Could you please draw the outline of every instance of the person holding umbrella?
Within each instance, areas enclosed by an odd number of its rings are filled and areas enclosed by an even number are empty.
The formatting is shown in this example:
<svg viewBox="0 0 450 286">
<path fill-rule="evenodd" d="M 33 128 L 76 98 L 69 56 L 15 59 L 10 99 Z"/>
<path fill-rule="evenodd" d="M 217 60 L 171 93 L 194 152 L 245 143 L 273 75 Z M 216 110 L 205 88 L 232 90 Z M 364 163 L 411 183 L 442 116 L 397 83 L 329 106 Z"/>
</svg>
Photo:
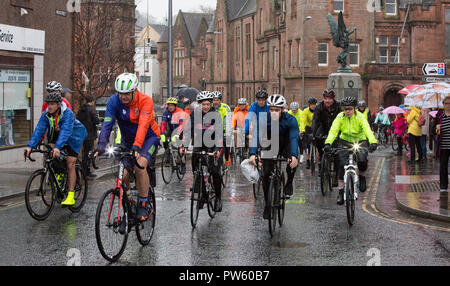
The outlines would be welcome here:
<svg viewBox="0 0 450 286">
<path fill-rule="evenodd" d="M 422 149 L 420 143 L 420 138 L 422 135 L 422 128 L 419 124 L 420 113 L 421 113 L 420 109 L 414 106 L 410 106 L 411 110 L 407 117 L 407 121 L 409 125 L 408 129 L 409 139 L 409 144 L 411 148 L 411 152 L 410 163 L 419 162 L 423 160 L 423 156 Z M 419 155 L 419 159 L 415 162 L 415 156 L 416 148 Z"/>
<path fill-rule="evenodd" d="M 437 117 L 438 126 L 437 124 L 436 131 L 439 136 L 439 149 L 438 153 L 440 158 L 440 188 L 441 192 L 448 192 L 448 167 L 450 156 L 450 95 L 448 95 L 443 99 L 444 110 L 438 113 Z"/>
</svg>

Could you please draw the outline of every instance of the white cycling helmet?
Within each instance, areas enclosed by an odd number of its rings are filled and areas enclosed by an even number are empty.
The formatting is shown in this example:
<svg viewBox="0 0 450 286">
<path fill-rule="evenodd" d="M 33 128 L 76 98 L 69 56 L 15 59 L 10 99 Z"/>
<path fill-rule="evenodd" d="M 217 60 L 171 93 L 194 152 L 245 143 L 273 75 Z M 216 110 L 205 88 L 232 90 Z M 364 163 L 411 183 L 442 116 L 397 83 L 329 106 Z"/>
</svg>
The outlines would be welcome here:
<svg viewBox="0 0 450 286">
<path fill-rule="evenodd" d="M 54 81 L 49 82 L 46 86 L 46 89 L 48 93 L 52 93 L 57 92 L 62 90 L 62 86 L 61 83 Z"/>
<path fill-rule="evenodd" d="M 298 102 L 292 102 L 290 106 L 290 109 L 295 111 L 299 109 L 300 107 Z"/>
<path fill-rule="evenodd" d="M 196 100 L 199 104 L 200 103 L 206 100 L 211 101 L 213 100 L 213 94 L 211 92 L 207 91 L 202 91 L 197 95 Z"/>
<path fill-rule="evenodd" d="M 123 73 L 116 78 L 115 84 L 115 88 L 117 92 L 122 93 L 127 93 L 135 91 L 137 87 L 139 82 L 137 77 L 135 74 L 129 73 Z"/>
<path fill-rule="evenodd" d="M 285 107 L 287 103 L 285 98 L 282 95 L 278 94 L 274 94 L 268 98 L 267 103 L 269 107 L 281 107 L 281 108 Z"/>
<path fill-rule="evenodd" d="M 238 105 L 248 105 L 246 98 L 240 98 L 238 101 Z"/>
</svg>

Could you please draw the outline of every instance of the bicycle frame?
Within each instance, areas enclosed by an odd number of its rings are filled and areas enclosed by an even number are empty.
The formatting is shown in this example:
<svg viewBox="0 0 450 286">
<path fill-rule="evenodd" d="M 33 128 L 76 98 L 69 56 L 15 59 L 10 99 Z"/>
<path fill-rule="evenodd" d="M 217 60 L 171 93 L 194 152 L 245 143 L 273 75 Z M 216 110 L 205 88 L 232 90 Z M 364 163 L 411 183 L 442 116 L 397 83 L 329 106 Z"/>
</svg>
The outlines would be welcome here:
<svg viewBox="0 0 450 286">
<path fill-rule="evenodd" d="M 347 165 L 344 166 L 345 173 L 344 174 L 344 186 L 348 185 L 349 177 L 353 175 L 354 189 L 354 190 L 359 190 L 358 186 L 359 180 L 358 171 L 358 167 L 355 159 L 357 153 L 353 152 L 352 151 L 350 155 L 349 153 L 349 159 Z M 344 201 L 348 200 L 347 199 L 347 188 L 344 188 Z M 356 191 L 354 193 L 354 199 L 357 200 L 358 198 L 358 192 Z"/>
</svg>

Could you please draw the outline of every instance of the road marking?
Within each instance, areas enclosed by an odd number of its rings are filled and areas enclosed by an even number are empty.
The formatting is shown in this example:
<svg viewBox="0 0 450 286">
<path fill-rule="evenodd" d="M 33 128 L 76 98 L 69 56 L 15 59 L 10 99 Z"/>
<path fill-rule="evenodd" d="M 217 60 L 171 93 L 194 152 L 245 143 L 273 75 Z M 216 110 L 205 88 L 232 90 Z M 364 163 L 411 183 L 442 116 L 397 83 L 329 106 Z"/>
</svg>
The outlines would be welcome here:
<svg viewBox="0 0 450 286">
<path fill-rule="evenodd" d="M 405 225 L 412 225 L 419 226 L 430 229 L 448 232 L 450 232 L 450 228 L 441 227 L 424 224 L 405 219 L 395 218 L 379 210 L 376 206 L 376 196 L 384 166 L 386 159 L 387 158 L 383 158 L 381 162 L 381 166 L 379 166 L 380 158 L 376 165 L 376 168 L 373 173 L 373 177 L 371 179 L 371 187 L 368 192 L 364 200 L 363 199 L 362 209 L 367 213 L 375 217 L 381 218 L 385 220 Z M 370 196 L 370 206 L 371 210 L 370 211 L 366 202 Z M 375 184 L 372 184 L 375 177 L 376 177 Z"/>
</svg>

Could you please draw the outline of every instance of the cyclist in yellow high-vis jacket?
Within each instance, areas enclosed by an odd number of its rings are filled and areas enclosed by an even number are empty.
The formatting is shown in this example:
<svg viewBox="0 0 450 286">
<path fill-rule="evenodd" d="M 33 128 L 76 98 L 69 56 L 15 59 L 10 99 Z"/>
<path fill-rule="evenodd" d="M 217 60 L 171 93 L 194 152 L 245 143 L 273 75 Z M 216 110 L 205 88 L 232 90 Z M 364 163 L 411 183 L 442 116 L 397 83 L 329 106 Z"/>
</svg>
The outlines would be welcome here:
<svg viewBox="0 0 450 286">
<path fill-rule="evenodd" d="M 299 103 L 295 102 L 292 102 L 290 106 L 290 109 L 288 113 L 296 118 L 298 124 L 299 130 L 301 130 L 302 122 L 302 111 L 300 108 Z M 299 144 L 300 156 L 300 162 L 303 162 L 303 144 L 302 140 L 299 140 Z M 299 135 L 300 137 L 300 132 Z"/>
<path fill-rule="evenodd" d="M 230 142 L 230 140 L 225 139 L 227 138 L 231 138 L 232 132 L 232 128 L 231 124 L 232 114 L 231 108 L 226 104 L 222 102 L 222 93 L 218 91 L 214 91 L 213 93 L 212 91 L 213 99 L 213 103 L 214 107 L 220 114 L 222 118 L 223 123 L 224 135 L 225 142 Z M 231 151 L 231 147 L 224 144 L 225 165 L 228 167 L 231 163 L 230 152 Z"/>
<path fill-rule="evenodd" d="M 356 112 L 357 100 L 353 97 L 347 97 L 342 100 L 341 105 L 344 111 L 338 115 L 332 125 L 325 143 L 324 151 L 329 154 L 332 150 L 332 145 L 338 135 L 340 136 L 339 147 L 342 148 L 351 148 L 354 143 L 360 143 L 360 145 L 367 148 L 367 145 L 370 144 L 369 148 L 369 152 L 374 152 L 377 148 L 377 142 L 368 122 L 361 114 Z M 338 170 L 339 188 L 338 204 L 340 205 L 344 204 L 344 166 L 347 162 L 348 154 L 347 152 L 339 152 L 339 166 Z M 358 163 L 360 187 L 361 192 L 366 192 L 366 180 L 364 174 L 368 167 L 368 153 L 362 148 L 358 153 Z"/>
<path fill-rule="evenodd" d="M 306 157 L 307 161 L 306 169 L 310 169 L 311 167 L 310 156 L 310 144 L 312 144 L 312 124 L 315 110 L 318 100 L 312 97 L 308 100 L 308 103 L 309 107 L 304 110 L 303 109 L 302 116 L 300 133 L 301 135 L 301 139 L 303 142 L 303 147 L 306 153 Z"/>
</svg>

